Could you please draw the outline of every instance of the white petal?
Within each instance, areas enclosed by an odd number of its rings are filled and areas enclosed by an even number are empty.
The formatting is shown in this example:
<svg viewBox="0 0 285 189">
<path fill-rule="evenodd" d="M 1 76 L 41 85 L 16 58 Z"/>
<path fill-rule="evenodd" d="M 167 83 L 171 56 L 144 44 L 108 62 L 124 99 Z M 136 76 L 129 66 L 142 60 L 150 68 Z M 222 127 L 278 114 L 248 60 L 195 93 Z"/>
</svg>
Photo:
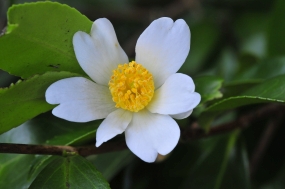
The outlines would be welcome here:
<svg viewBox="0 0 285 189">
<path fill-rule="evenodd" d="M 121 109 L 117 109 L 106 117 L 106 118 L 101 124 L 97 130 L 96 135 L 96 147 L 100 146 L 103 142 L 105 142 L 119 134 L 120 134 L 125 131 L 125 130 L 129 124 L 131 122 L 133 113 L 132 112 Z"/>
<path fill-rule="evenodd" d="M 183 113 L 170 115 L 172 118 L 177 119 L 184 119 L 190 116 L 193 111 L 194 110 L 190 110 L 188 111 Z"/>
<path fill-rule="evenodd" d="M 117 68 L 118 64 L 128 63 L 128 57 L 122 49 L 118 42 L 114 29 L 110 21 L 105 18 L 100 18 L 102 19 L 98 19 L 93 23 L 91 31 L 91 36 L 86 33 L 80 31 L 75 33 L 73 37 L 73 42 L 75 54 L 78 61 L 83 70 L 96 82 L 103 85 L 107 85 L 111 77 L 113 70 Z"/>
<path fill-rule="evenodd" d="M 156 90 L 152 99 L 147 108 L 150 112 L 154 113 L 165 114 L 178 114 L 183 113 L 192 109 L 196 107 L 199 103 L 201 99 L 200 94 L 194 92 L 195 86 L 193 80 L 188 75 L 177 73 L 170 76 L 160 88 Z"/>
<path fill-rule="evenodd" d="M 142 33 L 137 42 L 136 47 L 136 62 L 141 64 L 152 73 L 154 77 L 155 87 L 157 88 L 161 86 L 169 76 L 177 72 L 184 62 L 189 52 L 190 48 L 190 30 L 188 26 L 185 21 L 181 19 L 177 20 L 173 23 L 172 19 L 163 17 L 152 22 L 148 28 Z"/>
<path fill-rule="evenodd" d="M 65 119 L 69 121 L 80 122 L 86 122 L 98 119 L 104 118 L 109 114 L 116 109 L 109 90 L 107 87 L 99 85 L 85 78 L 81 77 L 74 77 L 60 80 L 52 84 L 47 90 L 45 95 L 46 97 L 46 101 L 51 104 L 60 104 L 51 112 L 56 116 Z"/>
<path fill-rule="evenodd" d="M 134 114 L 131 122 L 127 128 L 125 132 L 126 140 L 127 145 L 132 152 L 136 155 L 143 160 L 147 162 L 151 162 L 155 161 L 158 153 L 164 155 L 165 155 L 172 151 L 177 144 L 180 136 L 180 130 L 177 124 L 171 117 L 167 115 L 153 114 L 146 110 L 142 110 Z"/>
</svg>

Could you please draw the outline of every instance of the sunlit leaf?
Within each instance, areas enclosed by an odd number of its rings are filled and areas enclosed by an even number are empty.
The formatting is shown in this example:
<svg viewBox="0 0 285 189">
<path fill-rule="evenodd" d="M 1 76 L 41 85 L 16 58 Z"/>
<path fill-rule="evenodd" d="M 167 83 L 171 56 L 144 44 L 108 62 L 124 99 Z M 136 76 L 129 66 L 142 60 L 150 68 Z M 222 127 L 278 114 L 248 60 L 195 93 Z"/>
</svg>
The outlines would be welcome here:
<svg viewBox="0 0 285 189">
<path fill-rule="evenodd" d="M 27 78 L 37 74 L 42 74 L 48 71 L 67 71 L 81 74 L 85 74 L 79 65 L 75 57 L 72 42 L 72 38 L 75 32 L 80 31 L 84 31 L 89 33 L 92 23 L 91 21 L 74 9 L 68 6 L 53 2 L 38 2 L 34 3 L 28 3 L 20 5 L 15 5 L 10 8 L 8 12 L 8 28 L 6 34 L 0 37 L 0 68 L 8 72 L 13 75 L 19 76 L 23 78 Z"/>
</svg>

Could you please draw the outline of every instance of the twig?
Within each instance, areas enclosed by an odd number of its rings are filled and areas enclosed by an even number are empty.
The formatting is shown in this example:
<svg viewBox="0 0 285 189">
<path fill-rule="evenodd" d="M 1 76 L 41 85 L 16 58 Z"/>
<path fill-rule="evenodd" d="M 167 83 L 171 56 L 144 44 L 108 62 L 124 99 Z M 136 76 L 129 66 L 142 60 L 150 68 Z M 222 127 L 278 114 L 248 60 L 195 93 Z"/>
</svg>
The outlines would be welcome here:
<svg viewBox="0 0 285 189">
<path fill-rule="evenodd" d="M 214 135 L 220 134 L 238 129 L 242 129 L 248 126 L 252 122 L 258 120 L 256 119 L 261 120 L 277 114 L 279 112 L 284 112 L 285 110 L 285 106 L 280 105 L 276 104 L 270 104 L 260 108 L 260 109 L 244 115 L 242 116 L 238 119 L 229 123 L 224 124 L 211 128 L 209 132 L 207 133 L 202 129 L 198 127 L 197 123 L 192 124 L 190 127 L 184 128 L 182 130 L 182 141 L 187 141 L 200 138 L 207 137 Z"/>
<path fill-rule="evenodd" d="M 63 155 L 64 152 L 73 152 L 82 156 L 86 156 L 94 154 L 98 154 L 116 151 L 123 150 L 127 148 L 127 147 L 124 141 L 119 141 L 117 142 L 109 143 L 105 143 L 97 149 L 95 146 L 80 147 L 66 146 L 39 145 L 22 144 L 0 143 L 0 153 L 5 153 L 28 154 L 34 154 L 57 155 Z M 237 120 L 232 122 L 211 128 L 209 132 L 205 134 L 204 130 L 199 128 L 196 122 L 192 124 L 189 128 L 185 128 L 181 129 L 181 137 L 182 141 L 188 141 L 201 138 L 208 137 L 219 134 L 235 130 L 244 128 L 254 121 L 263 119 L 276 114 L 284 112 L 285 106 L 278 105 L 274 104 L 270 104 L 258 110 L 242 116 Z"/>
<path fill-rule="evenodd" d="M 98 148 L 92 145 L 92 146 L 79 147 L 67 146 L 45 145 L 40 145 L 22 144 L 0 143 L 0 153 L 5 153 L 26 154 L 32 154 L 51 155 L 62 155 L 67 152 L 69 153 L 72 152 L 76 154 L 78 154 L 82 156 L 86 156 L 94 154 L 98 154 L 116 151 L 119 151 L 127 148 L 126 144 L 122 141 L 119 141 L 115 143 L 106 143 L 101 146 Z"/>
</svg>

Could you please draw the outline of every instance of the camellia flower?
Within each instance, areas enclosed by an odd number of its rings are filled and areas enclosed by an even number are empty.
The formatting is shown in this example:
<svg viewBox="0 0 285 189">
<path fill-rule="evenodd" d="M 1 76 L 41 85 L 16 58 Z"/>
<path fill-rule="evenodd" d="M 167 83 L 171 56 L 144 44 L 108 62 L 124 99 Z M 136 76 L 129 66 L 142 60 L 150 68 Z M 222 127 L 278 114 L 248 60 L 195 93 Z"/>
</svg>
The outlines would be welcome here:
<svg viewBox="0 0 285 189">
<path fill-rule="evenodd" d="M 104 18 L 96 20 L 93 24 L 90 35 L 84 32 L 79 31 L 74 34 L 73 43 L 76 57 L 81 67 L 93 81 L 82 77 L 65 78 L 54 83 L 46 90 L 46 101 L 51 104 L 60 104 L 51 111 L 56 116 L 73 122 L 86 122 L 99 119 L 106 118 L 99 127 L 96 134 L 96 147 L 100 146 L 104 142 L 125 131 L 125 136 L 127 145 L 131 151 L 144 161 L 149 162 L 154 162 L 158 154 L 166 155 L 177 145 L 180 135 L 180 128 L 173 118 L 180 119 L 188 117 L 199 103 L 201 96 L 195 92 L 195 86 L 192 79 L 188 76 L 177 72 L 184 62 L 190 50 L 190 29 L 184 20 L 180 19 L 174 22 L 169 18 L 161 18 L 152 22 L 139 38 L 136 45 L 136 54 L 135 61 L 129 61 L 127 56 L 118 43 L 114 29 L 109 20 Z"/>
</svg>

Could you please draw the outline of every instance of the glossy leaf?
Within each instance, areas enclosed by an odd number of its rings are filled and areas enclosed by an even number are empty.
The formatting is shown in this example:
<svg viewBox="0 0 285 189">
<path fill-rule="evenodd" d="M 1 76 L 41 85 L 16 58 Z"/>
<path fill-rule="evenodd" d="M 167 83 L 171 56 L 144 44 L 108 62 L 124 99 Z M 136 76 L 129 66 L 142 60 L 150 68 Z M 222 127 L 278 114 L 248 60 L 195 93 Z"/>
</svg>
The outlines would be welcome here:
<svg viewBox="0 0 285 189">
<path fill-rule="evenodd" d="M 75 32 L 80 31 L 84 31 L 89 33 L 92 23 L 91 21 L 74 9 L 68 6 L 53 2 L 38 2 L 34 3 L 28 3 L 20 5 L 15 5 L 10 8 L 8 12 L 8 28 L 6 34 L 0 37 L 0 68 L 8 72 L 13 75 L 19 76 L 23 78 L 27 78 L 37 74 L 42 74 L 48 71 L 67 71 L 81 74 L 85 74 L 79 65 L 75 57 L 72 42 L 72 38 Z"/>
<path fill-rule="evenodd" d="M 79 188 L 102 189 L 106 189 L 110 188 L 108 183 L 105 180 L 99 171 L 97 171 L 93 165 L 88 161 L 84 158 L 80 156 L 73 156 L 69 157 L 57 157 L 50 163 L 46 166 L 34 181 L 28 189 L 52 188 L 66 188 L 75 189 Z"/>
<path fill-rule="evenodd" d="M 239 96 L 230 97 L 219 101 L 207 108 L 206 111 L 219 111 L 224 110 L 231 109 L 242 106 L 251 104 L 262 103 L 276 102 L 283 103 L 285 102 L 285 75 L 281 75 L 276 77 L 275 77 L 264 82 L 246 91 Z"/>
<path fill-rule="evenodd" d="M 201 103 L 212 100 L 218 98 L 222 97 L 222 93 L 219 91 L 222 85 L 223 81 L 221 78 L 214 76 L 201 76 L 193 79 L 196 87 L 195 91 L 197 91 L 201 96 Z"/>
<path fill-rule="evenodd" d="M 51 109 L 55 106 L 47 103 L 45 99 L 45 92 L 49 85 L 60 79 L 76 76 L 77 74 L 66 72 L 49 72 L 42 75 L 38 75 L 24 81 L 20 81 L 13 85 L 8 88 L 0 89 L 0 107 L 1 105 L 0 114 L 0 134 L 9 130 L 38 115 Z"/>
<path fill-rule="evenodd" d="M 239 81 L 234 81 L 226 84 L 223 88 L 223 97 L 226 98 L 234 96 L 236 96 L 240 95 L 244 92 L 250 89 L 263 82 L 263 79 L 249 79 L 245 80 Z"/>
</svg>

